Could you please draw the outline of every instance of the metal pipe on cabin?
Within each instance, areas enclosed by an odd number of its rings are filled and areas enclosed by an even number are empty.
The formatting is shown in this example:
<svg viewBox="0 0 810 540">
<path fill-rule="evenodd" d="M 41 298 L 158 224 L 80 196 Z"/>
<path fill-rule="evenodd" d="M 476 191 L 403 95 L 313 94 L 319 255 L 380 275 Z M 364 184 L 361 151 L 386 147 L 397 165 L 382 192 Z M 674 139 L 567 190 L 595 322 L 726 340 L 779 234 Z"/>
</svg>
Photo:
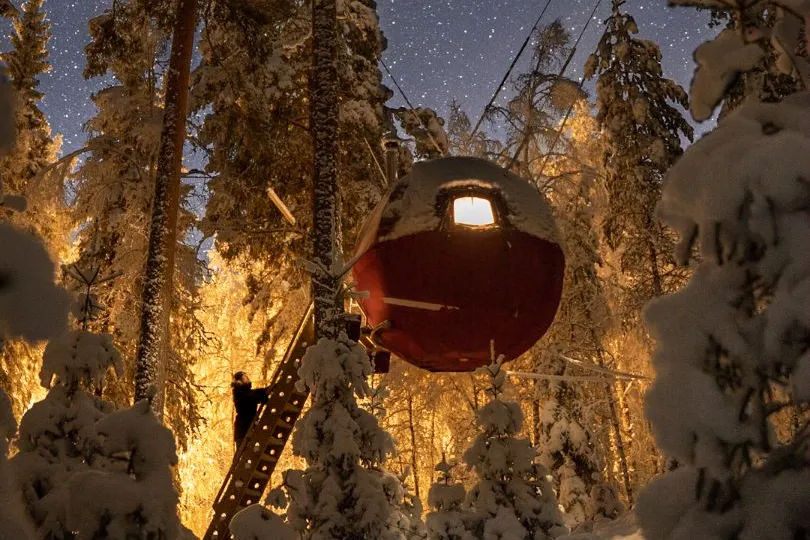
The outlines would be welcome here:
<svg viewBox="0 0 810 540">
<path fill-rule="evenodd" d="M 384 140 L 383 145 L 385 150 L 386 170 L 386 176 L 389 185 L 392 185 L 397 179 L 399 148 L 399 141 L 394 137 Z"/>
</svg>

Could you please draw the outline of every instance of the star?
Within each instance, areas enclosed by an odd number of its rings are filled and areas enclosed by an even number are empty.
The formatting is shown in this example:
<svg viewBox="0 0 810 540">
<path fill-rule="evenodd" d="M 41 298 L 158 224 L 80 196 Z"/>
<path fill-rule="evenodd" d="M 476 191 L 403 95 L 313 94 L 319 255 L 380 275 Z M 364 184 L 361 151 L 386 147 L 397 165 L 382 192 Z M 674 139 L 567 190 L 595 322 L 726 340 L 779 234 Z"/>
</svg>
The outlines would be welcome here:
<svg viewBox="0 0 810 540">
<path fill-rule="evenodd" d="M 428 106 L 447 116 L 449 102 L 455 97 L 473 120 L 481 113 L 547 0 L 441 0 L 402 2 L 379 0 L 378 5 L 381 27 L 389 42 L 383 57 L 415 106 Z M 112 6 L 112 0 L 46 0 L 45 7 L 52 29 L 50 60 L 53 70 L 42 77 L 41 88 L 45 95 L 41 106 L 54 132 L 63 135 L 63 154 L 81 148 L 87 138 L 81 127 L 96 112 L 90 96 L 110 83 L 109 76 L 85 80 L 82 73 L 85 63 L 84 48 L 89 42 L 88 21 Z M 718 30 L 708 28 L 708 15 L 695 10 L 667 8 L 663 0 L 634 0 L 624 6 L 636 19 L 640 29 L 639 37 L 656 40 L 662 50 L 665 75 L 687 87 L 693 71 L 692 51 L 703 41 L 712 37 Z M 552 0 L 540 25 L 559 18 L 575 38 L 581 30 L 597 0 Z M 610 0 L 602 0 L 570 63 L 569 77 L 578 78 L 587 57 L 594 49 L 603 30 L 602 22 L 609 14 Z M 527 68 L 531 53 L 527 48 L 516 67 L 515 73 Z M 510 89 L 508 83 L 498 102 L 502 103 L 508 98 Z M 392 106 L 404 106 L 402 97 L 396 94 Z M 3 28 L 6 35 L 12 31 L 7 23 Z M 8 49 L 8 40 L 1 47 Z"/>
</svg>

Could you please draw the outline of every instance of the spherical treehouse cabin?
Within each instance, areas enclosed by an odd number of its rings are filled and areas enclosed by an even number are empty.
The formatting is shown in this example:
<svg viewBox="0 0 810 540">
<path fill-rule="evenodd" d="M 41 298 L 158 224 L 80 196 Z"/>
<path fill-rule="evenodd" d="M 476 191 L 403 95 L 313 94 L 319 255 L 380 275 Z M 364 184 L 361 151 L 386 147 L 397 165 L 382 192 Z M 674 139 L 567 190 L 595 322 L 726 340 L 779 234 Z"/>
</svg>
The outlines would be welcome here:
<svg viewBox="0 0 810 540">
<path fill-rule="evenodd" d="M 368 291 L 369 296 L 360 301 L 375 342 L 411 364 L 435 372 L 468 372 L 490 362 L 490 343 L 510 361 L 529 349 L 549 328 L 558 307 L 563 286 L 564 256 L 548 203 L 535 187 L 512 173 L 488 161 L 469 157 L 452 157 L 416 163 L 411 173 L 394 183 L 361 230 L 353 273 L 357 291 Z"/>
</svg>

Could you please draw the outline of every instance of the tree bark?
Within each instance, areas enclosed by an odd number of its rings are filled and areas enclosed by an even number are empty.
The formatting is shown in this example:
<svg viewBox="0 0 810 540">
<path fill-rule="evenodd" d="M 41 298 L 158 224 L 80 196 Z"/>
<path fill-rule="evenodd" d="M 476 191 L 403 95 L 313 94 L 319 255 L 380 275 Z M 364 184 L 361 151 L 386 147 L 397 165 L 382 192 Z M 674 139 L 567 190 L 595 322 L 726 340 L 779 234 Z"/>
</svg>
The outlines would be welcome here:
<svg viewBox="0 0 810 540">
<path fill-rule="evenodd" d="M 136 361 L 135 388 L 135 401 L 147 398 L 153 386 L 156 391 L 151 404 L 158 417 L 162 419 L 165 387 L 165 374 L 169 343 L 169 318 L 172 302 L 174 261 L 176 248 L 181 168 L 185 135 L 191 61 L 197 14 L 197 0 L 178 0 L 176 18 L 166 85 L 163 125 L 158 156 L 149 243 L 142 298 L 141 328 Z"/>
<path fill-rule="evenodd" d="M 611 424 L 614 435 L 617 453 L 621 470 L 623 483 L 627 497 L 628 503 L 632 506 L 634 499 L 626 451 L 621 426 L 621 421 L 616 405 L 616 395 L 614 385 L 609 382 L 605 384 L 605 390 L 607 397 Z M 597 336 L 594 330 L 594 318 L 590 308 L 585 308 L 585 315 L 589 325 L 589 331 L 592 342 L 596 348 L 597 358 L 599 367 L 604 368 L 606 367 L 601 341 Z"/>
<path fill-rule="evenodd" d="M 336 52 L 337 37 L 336 0 L 314 0 L 312 7 L 313 68 L 310 79 L 310 125 L 313 138 L 314 167 L 313 172 L 313 259 L 320 270 L 313 274 L 312 282 L 316 335 L 316 339 L 323 337 L 337 337 L 339 317 L 343 310 L 342 298 L 339 292 L 340 283 L 331 271 L 336 252 L 335 243 L 337 219 L 336 211 L 337 179 L 338 110 Z"/>
<path fill-rule="evenodd" d="M 615 389 L 612 383 L 605 383 L 605 391 L 607 395 L 612 428 L 614 433 L 615 440 L 623 482 L 628 502 L 631 507 L 634 503 L 634 496 L 632 488 L 625 446 L 621 426 L 620 417 L 616 405 L 616 396 Z M 605 369 L 606 365 L 601 347 L 597 350 L 599 366 Z"/>
<path fill-rule="evenodd" d="M 416 498 L 420 500 L 420 490 L 418 472 L 418 468 L 417 445 L 414 421 L 413 396 L 409 394 L 408 399 L 408 424 L 412 450 L 411 455 L 411 460 L 412 474 L 414 485 L 414 493 Z"/>
</svg>

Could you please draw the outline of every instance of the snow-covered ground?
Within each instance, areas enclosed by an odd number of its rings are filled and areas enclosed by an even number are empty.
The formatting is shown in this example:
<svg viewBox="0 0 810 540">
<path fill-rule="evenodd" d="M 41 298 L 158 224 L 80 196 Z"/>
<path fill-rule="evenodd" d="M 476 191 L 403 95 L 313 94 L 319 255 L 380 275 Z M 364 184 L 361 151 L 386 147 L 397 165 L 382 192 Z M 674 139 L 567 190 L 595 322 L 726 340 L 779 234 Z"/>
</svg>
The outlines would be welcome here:
<svg viewBox="0 0 810 540">
<path fill-rule="evenodd" d="M 606 521 L 595 525 L 592 532 L 574 532 L 557 540 L 644 540 L 635 518 L 634 514 L 631 512 L 613 521 Z"/>
</svg>

